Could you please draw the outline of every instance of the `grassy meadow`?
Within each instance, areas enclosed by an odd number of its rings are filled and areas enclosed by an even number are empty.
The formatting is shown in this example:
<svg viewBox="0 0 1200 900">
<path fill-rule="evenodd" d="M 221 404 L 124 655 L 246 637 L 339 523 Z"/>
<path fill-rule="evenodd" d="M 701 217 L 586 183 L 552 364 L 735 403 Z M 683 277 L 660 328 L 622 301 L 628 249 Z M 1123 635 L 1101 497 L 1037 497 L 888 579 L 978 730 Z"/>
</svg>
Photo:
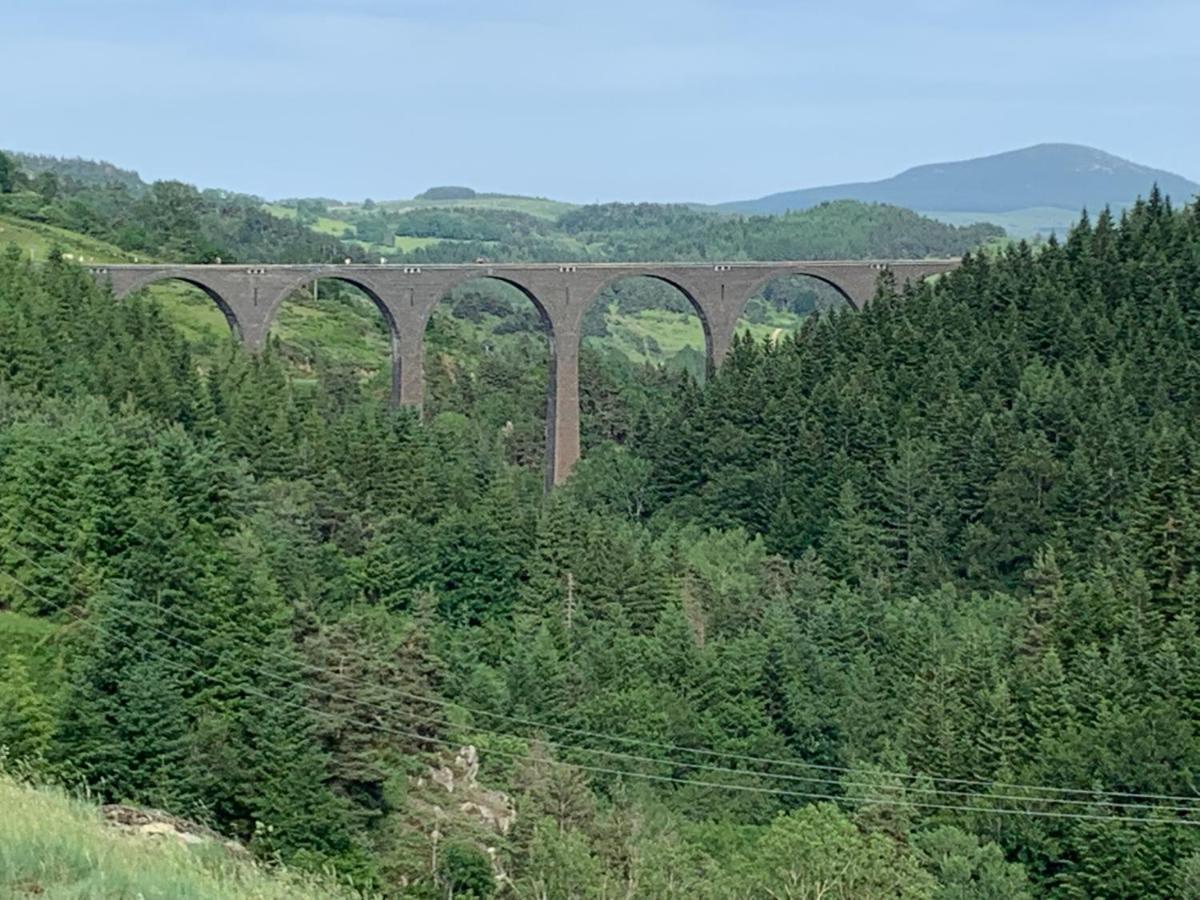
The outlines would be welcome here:
<svg viewBox="0 0 1200 900">
<path fill-rule="evenodd" d="M 0 775 L 0 898 L 36 897 L 45 900 L 301 900 L 352 896 L 327 882 L 287 871 L 263 868 L 248 857 L 212 843 L 185 845 L 175 837 L 128 835 L 105 823 L 94 805 L 51 789 L 35 789 Z"/>
</svg>

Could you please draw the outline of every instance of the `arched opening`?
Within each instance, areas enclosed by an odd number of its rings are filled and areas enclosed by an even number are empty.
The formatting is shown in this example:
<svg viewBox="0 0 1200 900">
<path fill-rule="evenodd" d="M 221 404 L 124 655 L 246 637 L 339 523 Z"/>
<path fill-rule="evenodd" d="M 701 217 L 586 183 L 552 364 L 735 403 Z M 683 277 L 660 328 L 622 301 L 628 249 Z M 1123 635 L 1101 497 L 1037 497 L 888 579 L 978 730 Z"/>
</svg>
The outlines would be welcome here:
<svg viewBox="0 0 1200 900">
<path fill-rule="evenodd" d="M 201 366 L 206 366 L 220 353 L 227 351 L 232 341 L 239 339 L 239 325 L 232 310 L 221 296 L 200 282 L 178 277 L 168 277 L 151 283 L 130 293 L 127 298 L 147 301 L 161 309 L 163 316 L 185 336 L 192 354 Z"/>
<path fill-rule="evenodd" d="M 769 278 L 758 285 L 752 292 L 736 324 L 736 338 L 743 339 L 748 334 L 757 342 L 767 341 L 776 343 L 792 336 L 811 316 L 854 310 L 850 298 L 830 282 L 815 276 L 795 273 L 786 273 Z"/>
<path fill-rule="evenodd" d="M 704 381 L 712 342 L 709 326 L 694 299 L 679 284 L 648 274 L 619 278 L 603 287 L 585 313 L 581 329 L 580 376 L 581 444 L 584 452 L 606 442 L 623 443 L 629 438 L 641 413 L 653 400 L 685 378 Z"/>
<path fill-rule="evenodd" d="M 360 394 L 383 401 L 395 402 L 398 385 L 394 326 L 387 308 L 365 285 L 337 276 L 316 278 L 295 289 L 284 298 L 271 322 L 268 338 L 281 354 L 289 370 L 294 384 L 303 391 L 321 385 L 326 392 L 336 396 Z"/>
<path fill-rule="evenodd" d="M 458 283 L 441 298 L 429 315 L 424 338 L 425 414 L 430 419 L 459 415 L 478 429 L 482 440 L 498 442 L 508 463 L 535 471 L 544 468 L 547 440 L 546 422 L 548 386 L 551 378 L 552 326 L 538 299 L 516 284 L 495 277 L 479 276 Z"/>
</svg>

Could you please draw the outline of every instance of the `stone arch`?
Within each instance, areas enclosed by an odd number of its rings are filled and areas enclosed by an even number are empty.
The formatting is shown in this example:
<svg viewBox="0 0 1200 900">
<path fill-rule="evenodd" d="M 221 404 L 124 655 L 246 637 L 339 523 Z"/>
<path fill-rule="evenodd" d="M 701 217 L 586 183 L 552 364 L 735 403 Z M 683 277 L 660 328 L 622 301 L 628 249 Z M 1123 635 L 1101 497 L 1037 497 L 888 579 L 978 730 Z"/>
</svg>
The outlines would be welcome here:
<svg viewBox="0 0 1200 900">
<path fill-rule="evenodd" d="M 344 272 L 334 267 L 327 271 L 319 270 L 308 272 L 284 288 L 272 301 L 267 317 L 268 324 L 272 322 L 284 300 L 292 293 L 313 283 L 318 280 L 336 280 L 355 287 L 371 300 L 384 319 L 391 333 L 397 333 L 397 324 L 394 313 L 383 297 L 383 292 L 367 279 Z"/>
<path fill-rule="evenodd" d="M 854 297 L 846 286 L 828 275 L 816 271 L 790 267 L 771 270 L 752 283 L 743 301 L 743 308 L 757 293 L 770 282 L 783 277 L 803 276 L 819 281 L 835 290 L 842 298 L 850 309 L 854 311 L 861 311 L 864 305 L 861 301 Z M 880 266 L 875 270 L 876 276 L 886 267 Z M 739 317 L 742 311 L 738 310 Z"/>
<path fill-rule="evenodd" d="M 600 295 L 607 288 L 620 281 L 637 278 L 646 278 L 669 286 L 685 298 L 700 321 L 705 341 L 705 357 L 709 371 L 714 368 L 716 351 L 712 318 L 709 312 L 698 298 L 697 293 L 683 284 L 680 280 L 667 274 L 649 268 L 645 269 L 632 268 L 617 273 L 600 283 L 580 311 L 580 322 L 595 304 Z"/>
<path fill-rule="evenodd" d="M 543 327 L 547 343 L 546 405 L 543 442 L 545 466 L 545 483 L 548 490 L 557 482 L 560 471 L 558 461 L 561 451 L 560 431 L 564 421 L 577 423 L 578 412 L 569 408 L 570 402 L 562 403 L 560 380 L 573 381 L 575 368 L 574 356 L 564 345 L 564 327 L 559 310 L 546 303 L 531 286 L 516 278 L 504 274 L 483 270 L 457 273 L 445 280 L 439 280 L 425 296 L 425 302 L 415 309 L 420 339 L 414 351 L 410 350 L 411 367 L 419 366 L 422 373 L 420 384 L 422 404 L 428 388 L 424 374 L 424 343 L 429 323 L 437 306 L 448 298 L 453 290 L 478 282 L 491 282 L 512 287 L 533 306 Z"/>
<path fill-rule="evenodd" d="M 370 300 L 381 316 L 388 330 L 390 374 L 389 404 L 394 407 L 399 405 L 401 397 L 402 371 L 403 361 L 400 347 L 401 329 L 395 310 L 386 298 L 388 294 L 368 279 L 345 272 L 336 266 L 328 269 L 317 269 L 307 272 L 289 284 L 273 298 L 265 315 L 263 338 L 275 320 L 284 301 L 296 291 L 311 285 L 319 280 L 335 280 L 354 287 Z"/>
<path fill-rule="evenodd" d="M 856 284 L 849 287 L 837 278 L 815 273 L 799 266 L 762 269 L 743 285 L 741 292 L 736 293 L 725 314 L 729 315 L 727 352 L 739 337 L 750 334 L 756 344 L 766 339 L 775 343 L 799 330 L 807 316 L 846 310 L 861 311 L 861 300 L 855 293 Z M 872 286 L 877 275 L 871 274 Z"/>
<path fill-rule="evenodd" d="M 220 293 L 215 287 L 192 275 L 182 271 L 165 270 L 152 272 L 141 276 L 115 290 L 114 294 L 120 299 L 155 284 L 170 281 L 178 281 L 197 288 L 213 301 L 224 316 L 234 337 L 240 340 L 243 336 L 243 325 L 229 300 Z"/>
<path fill-rule="evenodd" d="M 460 274 L 439 286 L 431 297 L 432 301 L 423 312 L 422 333 L 426 327 L 435 307 L 447 297 L 452 291 L 473 281 L 492 281 L 511 286 L 528 299 L 538 313 L 551 339 L 551 347 L 553 352 L 554 338 L 559 330 L 553 312 L 537 295 L 532 288 L 513 277 L 484 270 L 484 271 L 468 271 Z"/>
</svg>

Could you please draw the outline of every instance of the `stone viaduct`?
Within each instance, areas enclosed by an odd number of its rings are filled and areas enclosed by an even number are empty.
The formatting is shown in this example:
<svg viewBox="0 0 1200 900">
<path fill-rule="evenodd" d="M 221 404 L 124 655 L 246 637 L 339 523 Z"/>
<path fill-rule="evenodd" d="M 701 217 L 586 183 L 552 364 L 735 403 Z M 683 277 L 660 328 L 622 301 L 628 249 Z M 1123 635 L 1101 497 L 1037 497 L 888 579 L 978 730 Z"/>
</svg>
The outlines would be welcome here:
<svg viewBox="0 0 1200 900">
<path fill-rule="evenodd" d="M 578 369 L 582 321 L 586 310 L 604 286 L 622 278 L 644 276 L 672 285 L 688 299 L 702 322 L 709 368 L 718 367 L 731 345 L 738 321 L 749 299 L 768 281 L 781 276 L 805 274 L 834 287 L 856 311 L 874 296 L 880 273 L 890 270 L 898 285 L 953 269 L 959 260 L 898 260 L 894 261 L 843 261 L 696 263 L 467 264 L 463 265 L 107 265 L 90 269 L 97 279 L 109 283 L 117 299 L 162 280 L 176 279 L 199 287 L 222 310 L 232 329 L 249 349 L 261 348 L 280 305 L 291 293 L 320 279 L 336 279 L 356 286 L 372 300 L 388 324 L 392 345 L 392 402 L 420 407 L 424 397 L 424 331 L 433 308 L 454 286 L 481 277 L 513 285 L 535 305 L 548 329 L 551 350 L 546 425 L 546 486 L 563 482 L 580 456 L 580 427 Z"/>
</svg>

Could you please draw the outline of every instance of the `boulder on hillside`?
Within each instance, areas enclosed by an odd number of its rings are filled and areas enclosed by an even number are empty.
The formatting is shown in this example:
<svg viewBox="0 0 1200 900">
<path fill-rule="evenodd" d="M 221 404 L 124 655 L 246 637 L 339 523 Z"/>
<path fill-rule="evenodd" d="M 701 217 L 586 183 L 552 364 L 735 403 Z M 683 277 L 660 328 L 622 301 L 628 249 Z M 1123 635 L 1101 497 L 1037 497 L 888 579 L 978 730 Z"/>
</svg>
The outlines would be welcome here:
<svg viewBox="0 0 1200 900">
<path fill-rule="evenodd" d="M 108 804 L 100 807 L 100 813 L 106 822 L 124 832 L 141 836 L 174 838 L 183 844 L 191 845 L 208 843 L 220 845 L 235 853 L 247 853 L 246 849 L 240 844 L 205 826 L 160 810 L 139 808 L 121 804 Z"/>
</svg>

